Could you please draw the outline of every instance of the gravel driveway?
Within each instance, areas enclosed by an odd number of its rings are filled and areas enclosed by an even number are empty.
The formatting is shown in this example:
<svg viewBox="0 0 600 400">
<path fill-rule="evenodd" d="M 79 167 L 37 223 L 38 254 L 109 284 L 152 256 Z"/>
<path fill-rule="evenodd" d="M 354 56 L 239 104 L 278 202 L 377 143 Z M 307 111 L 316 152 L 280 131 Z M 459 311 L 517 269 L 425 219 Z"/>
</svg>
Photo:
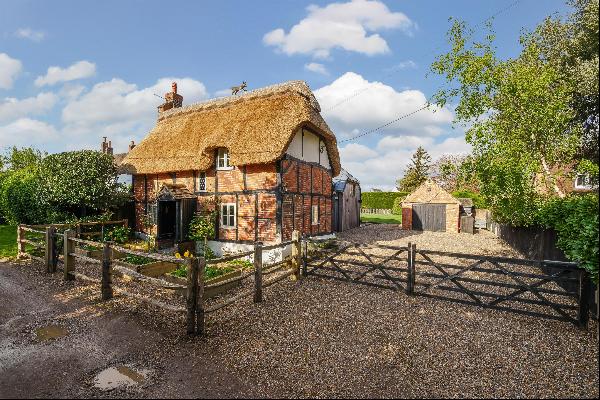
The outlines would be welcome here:
<svg viewBox="0 0 600 400">
<path fill-rule="evenodd" d="M 419 297 L 411 297 L 399 292 L 310 277 L 296 283 L 287 282 L 264 289 L 264 302 L 255 306 L 249 299 L 207 316 L 207 337 L 191 340 L 184 335 L 184 316 L 159 310 L 149 305 L 118 296 L 108 303 L 99 303 L 97 287 L 80 281 L 64 285 L 57 279 L 43 275 L 40 267 L 13 266 L 14 274 L 24 274 L 26 280 L 39 275 L 39 287 L 51 293 L 54 301 L 73 304 L 72 296 L 82 295 L 78 312 L 71 311 L 62 323 L 102 327 L 113 313 L 138 328 L 129 332 L 119 346 L 120 353 L 104 352 L 100 368 L 127 357 L 154 371 L 153 383 L 120 395 L 146 397 L 225 395 L 272 397 L 420 397 L 568 397 L 595 398 L 599 397 L 597 324 L 593 321 L 586 332 L 566 322 L 538 318 Z M 390 225 L 370 225 L 341 234 L 344 240 L 404 244 L 411 241 L 421 248 L 456 251 L 509 256 L 518 255 L 488 232 L 474 235 L 404 232 Z M 45 391 L 22 390 L 21 396 L 83 395 L 97 397 L 115 397 L 115 393 L 94 392 L 88 383 L 96 371 L 90 364 L 69 375 L 68 386 L 83 388 L 79 390 L 48 386 Z M 17 362 L 11 371 L 17 385 L 19 373 L 29 376 L 26 362 L 20 367 Z M 36 371 L 44 371 L 50 360 L 37 358 Z M 26 334 L 37 325 L 32 322 L 19 328 L 20 335 Z M 53 346 L 68 346 L 64 339 L 58 339 Z M 45 317 L 44 323 L 59 317 L 64 314 Z M 0 378 L 0 393 L 7 382 Z"/>
</svg>

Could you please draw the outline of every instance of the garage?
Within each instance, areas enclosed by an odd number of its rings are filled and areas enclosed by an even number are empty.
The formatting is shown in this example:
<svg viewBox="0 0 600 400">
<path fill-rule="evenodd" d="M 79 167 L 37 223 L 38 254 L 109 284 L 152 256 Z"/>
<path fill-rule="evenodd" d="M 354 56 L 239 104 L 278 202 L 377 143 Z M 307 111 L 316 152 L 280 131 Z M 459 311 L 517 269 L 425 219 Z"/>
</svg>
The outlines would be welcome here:
<svg viewBox="0 0 600 400">
<path fill-rule="evenodd" d="M 460 224 L 460 201 L 431 180 L 428 180 L 406 197 L 402 203 L 402 229 L 407 230 L 427 231 L 442 232 L 453 232 L 458 233 Z"/>
<path fill-rule="evenodd" d="M 446 231 L 446 204 L 413 204 L 412 209 L 412 226 L 413 230 L 436 231 L 442 232 Z"/>
</svg>

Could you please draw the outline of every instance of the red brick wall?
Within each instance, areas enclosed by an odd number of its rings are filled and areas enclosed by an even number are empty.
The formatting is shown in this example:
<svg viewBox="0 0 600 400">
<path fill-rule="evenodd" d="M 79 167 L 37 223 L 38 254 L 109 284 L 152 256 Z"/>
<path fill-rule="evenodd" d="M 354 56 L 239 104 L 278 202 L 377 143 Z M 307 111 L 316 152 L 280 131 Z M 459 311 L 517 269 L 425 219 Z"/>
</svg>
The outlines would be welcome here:
<svg viewBox="0 0 600 400">
<path fill-rule="evenodd" d="M 215 210 L 215 197 L 219 203 L 236 203 L 236 194 L 220 194 L 224 192 L 237 192 L 237 229 L 221 228 L 219 222 L 218 238 L 225 240 L 237 240 L 244 241 L 255 241 L 255 234 L 260 241 L 269 242 L 277 240 L 277 199 L 275 193 L 243 193 L 243 191 L 277 190 L 277 174 L 276 163 L 260 165 L 250 165 L 243 167 L 217 171 L 214 167 L 206 171 L 206 194 L 198 196 L 198 209 L 209 212 Z M 294 229 L 300 230 L 305 234 L 318 234 L 331 232 L 331 175 L 325 168 L 283 159 L 281 163 L 282 177 L 282 232 L 283 240 L 289 240 Z M 136 202 L 136 219 L 139 228 L 141 217 L 145 210 L 144 175 L 135 175 L 134 180 L 134 194 Z M 148 200 L 152 201 L 156 193 L 164 183 L 173 183 L 173 174 L 147 174 L 147 186 Z M 175 174 L 175 182 L 184 184 L 193 192 L 196 188 L 195 182 L 196 174 L 192 171 L 180 171 Z M 311 197 L 314 204 L 320 207 L 320 225 L 311 226 Z"/>
<path fill-rule="evenodd" d="M 282 165 L 282 179 L 283 187 L 282 210 L 282 240 L 290 240 L 294 229 L 298 230 L 307 235 L 313 235 L 330 233 L 332 225 L 332 204 L 331 200 L 332 186 L 331 174 L 324 168 L 317 166 L 299 162 L 295 160 L 283 160 Z M 319 206 L 319 224 L 311 225 L 311 205 Z"/>
</svg>

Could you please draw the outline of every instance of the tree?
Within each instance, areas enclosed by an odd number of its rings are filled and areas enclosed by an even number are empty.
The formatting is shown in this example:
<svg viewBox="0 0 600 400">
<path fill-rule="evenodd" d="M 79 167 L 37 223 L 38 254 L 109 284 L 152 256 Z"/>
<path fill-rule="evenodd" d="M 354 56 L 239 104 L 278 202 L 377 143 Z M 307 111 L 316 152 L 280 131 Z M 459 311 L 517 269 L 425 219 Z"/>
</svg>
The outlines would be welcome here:
<svg viewBox="0 0 600 400">
<path fill-rule="evenodd" d="M 13 171 L 4 178 L 0 184 L 0 213 L 7 222 L 15 225 L 19 223 L 36 224 L 45 222 L 46 216 L 46 209 L 43 198 L 41 188 L 41 180 L 37 169 L 33 167 L 29 167 Z"/>
<path fill-rule="evenodd" d="M 20 149 L 14 146 L 9 149 L 5 155 L 0 155 L 0 171 L 14 171 L 33 166 L 39 165 L 47 153 L 33 148 L 22 148 Z"/>
<path fill-rule="evenodd" d="M 63 212 L 71 213 L 79 217 L 84 217 L 89 214 L 96 214 L 121 205 L 129 195 L 124 185 L 117 182 L 117 170 L 112 157 L 97 151 L 83 150 L 49 155 L 43 161 L 40 169 L 47 203 L 52 207 Z"/>
<path fill-rule="evenodd" d="M 496 216 L 499 220 L 521 224 L 532 223 L 531 211 L 540 200 L 536 187 L 544 185 L 557 196 L 565 197 L 556 183 L 561 166 L 571 164 L 581 142 L 581 127 L 573 123 L 576 113 L 572 108 L 574 87 L 572 81 L 563 77 L 559 70 L 545 60 L 539 47 L 534 41 L 523 38 L 524 47 L 522 53 L 515 59 L 501 60 L 497 58 L 493 44 L 494 36 L 491 30 L 483 41 L 473 40 L 473 33 L 463 22 L 455 21 L 449 32 L 452 50 L 438 58 L 432 65 L 432 71 L 445 76 L 452 88 L 439 90 L 435 96 L 437 103 L 443 105 L 458 98 L 455 121 L 466 126 L 466 139 L 473 147 L 473 155 L 476 161 L 475 167 L 479 180 L 486 183 L 481 188 L 486 201 L 497 211 Z"/>
<path fill-rule="evenodd" d="M 468 155 L 444 154 L 434 161 L 431 167 L 431 177 L 436 183 L 446 190 L 452 192 L 460 189 L 479 192 L 479 184 L 474 169 L 474 160 L 472 156 Z"/>
<path fill-rule="evenodd" d="M 429 176 L 431 164 L 431 157 L 421 145 L 412 156 L 411 162 L 405 173 L 404 177 L 397 181 L 397 189 L 402 192 L 411 192 L 423 183 Z"/>
</svg>

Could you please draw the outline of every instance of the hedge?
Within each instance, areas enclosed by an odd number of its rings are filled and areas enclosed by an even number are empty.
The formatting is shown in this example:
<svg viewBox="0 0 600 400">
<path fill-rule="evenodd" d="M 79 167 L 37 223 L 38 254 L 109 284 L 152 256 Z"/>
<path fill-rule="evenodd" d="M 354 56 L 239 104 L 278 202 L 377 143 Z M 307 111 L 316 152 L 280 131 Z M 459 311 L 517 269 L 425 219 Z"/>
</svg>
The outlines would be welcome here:
<svg viewBox="0 0 600 400">
<path fill-rule="evenodd" d="M 394 206 L 394 200 L 399 197 L 405 197 L 410 193 L 406 192 L 363 192 L 361 195 L 362 201 L 361 208 L 388 209 L 392 209 Z"/>
</svg>

